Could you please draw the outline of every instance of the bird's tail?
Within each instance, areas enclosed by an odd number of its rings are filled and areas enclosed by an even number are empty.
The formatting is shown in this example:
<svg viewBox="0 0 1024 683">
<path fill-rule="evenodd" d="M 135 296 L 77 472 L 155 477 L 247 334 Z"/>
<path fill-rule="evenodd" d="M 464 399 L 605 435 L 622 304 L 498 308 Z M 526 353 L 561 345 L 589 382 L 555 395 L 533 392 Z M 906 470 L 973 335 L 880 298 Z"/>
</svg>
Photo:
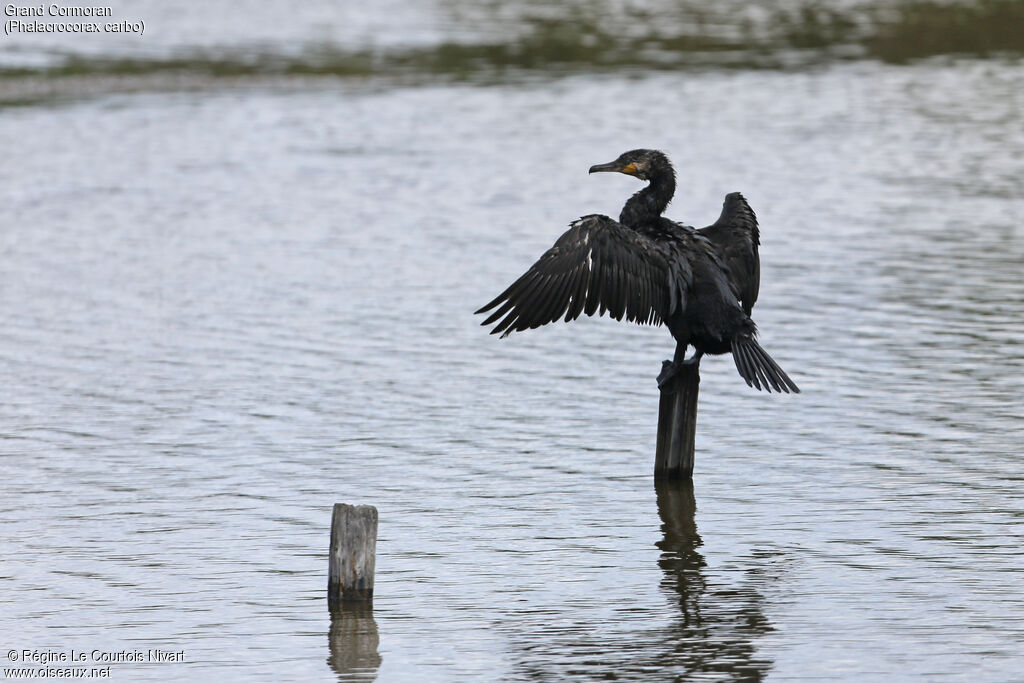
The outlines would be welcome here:
<svg viewBox="0 0 1024 683">
<path fill-rule="evenodd" d="M 738 371 L 749 386 L 766 390 L 770 393 L 773 388 L 778 392 L 791 393 L 800 393 L 800 389 L 758 343 L 752 334 L 742 333 L 732 341 L 732 354 Z"/>
</svg>

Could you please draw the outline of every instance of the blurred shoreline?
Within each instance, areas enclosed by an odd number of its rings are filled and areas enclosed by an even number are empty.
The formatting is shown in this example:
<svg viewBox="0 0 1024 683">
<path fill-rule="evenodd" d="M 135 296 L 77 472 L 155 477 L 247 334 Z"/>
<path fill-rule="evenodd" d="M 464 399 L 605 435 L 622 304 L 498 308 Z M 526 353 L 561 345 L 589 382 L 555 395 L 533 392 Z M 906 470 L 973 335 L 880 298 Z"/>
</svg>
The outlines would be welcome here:
<svg viewBox="0 0 1024 683">
<path fill-rule="evenodd" d="M 571 3 L 556 10 L 532 3 L 482 2 L 468 8 L 443 1 L 438 10 L 452 37 L 430 44 L 352 46 L 321 39 L 302 44 L 177 47 L 167 52 L 135 50 L 98 54 L 46 49 L 43 62 L 15 58 L 27 43 L 0 52 L 0 107 L 103 93 L 207 89 L 247 83 L 272 84 L 314 78 L 366 80 L 393 85 L 454 82 L 489 84 L 576 74 L 698 69 L 787 70 L 864 60 L 900 64 L 942 56 L 1019 59 L 1024 53 L 1024 3 L 1017 0 L 978 0 L 969 3 L 928 0 L 837 8 L 833 4 L 807 3 L 772 9 L 755 5 L 743 9 L 726 4 L 708 9 L 683 3 L 665 7 L 656 14 L 604 0 Z"/>
</svg>

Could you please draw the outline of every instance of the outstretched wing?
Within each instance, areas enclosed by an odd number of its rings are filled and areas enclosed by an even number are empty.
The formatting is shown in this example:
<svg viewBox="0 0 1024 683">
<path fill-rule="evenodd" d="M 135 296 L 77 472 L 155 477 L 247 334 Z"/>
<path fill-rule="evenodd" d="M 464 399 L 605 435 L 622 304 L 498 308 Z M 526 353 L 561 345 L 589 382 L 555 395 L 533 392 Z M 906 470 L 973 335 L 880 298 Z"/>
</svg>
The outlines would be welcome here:
<svg viewBox="0 0 1024 683">
<path fill-rule="evenodd" d="M 741 303 L 745 312 L 749 316 L 758 296 L 759 289 L 760 269 L 758 249 L 759 243 L 759 230 L 756 216 L 744 197 L 738 191 L 726 195 L 721 215 L 714 224 L 700 230 L 715 246 L 730 271 L 730 284 L 737 298 Z"/>
<path fill-rule="evenodd" d="M 582 313 L 603 315 L 606 311 L 616 320 L 626 319 L 641 324 L 660 324 L 673 311 L 684 303 L 690 275 L 685 259 L 675 259 L 671 249 L 603 215 L 590 215 L 577 220 L 533 266 L 493 300 L 475 313 L 483 313 L 498 307 L 482 324 L 489 325 L 501 319 L 491 332 L 506 336 L 512 332 L 535 328 L 563 317 L 566 322 L 576 319 Z"/>
</svg>

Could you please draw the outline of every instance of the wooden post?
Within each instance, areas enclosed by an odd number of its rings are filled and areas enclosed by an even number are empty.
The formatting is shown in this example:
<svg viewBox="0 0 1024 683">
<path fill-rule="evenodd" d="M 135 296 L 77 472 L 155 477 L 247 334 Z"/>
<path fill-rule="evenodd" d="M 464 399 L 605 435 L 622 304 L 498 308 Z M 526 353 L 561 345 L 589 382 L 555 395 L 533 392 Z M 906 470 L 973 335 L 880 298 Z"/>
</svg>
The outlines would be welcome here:
<svg viewBox="0 0 1024 683">
<path fill-rule="evenodd" d="M 334 505 L 332 519 L 329 561 L 328 601 L 330 609 L 335 609 L 345 602 L 371 602 L 373 595 L 375 560 L 375 548 L 377 535 L 378 511 L 374 506 L 355 506 L 339 503 Z"/>
<path fill-rule="evenodd" d="M 699 365 L 683 365 L 677 373 L 661 390 L 655 464 L 655 479 L 691 479 L 694 466 L 694 449 L 699 388 Z"/>
</svg>

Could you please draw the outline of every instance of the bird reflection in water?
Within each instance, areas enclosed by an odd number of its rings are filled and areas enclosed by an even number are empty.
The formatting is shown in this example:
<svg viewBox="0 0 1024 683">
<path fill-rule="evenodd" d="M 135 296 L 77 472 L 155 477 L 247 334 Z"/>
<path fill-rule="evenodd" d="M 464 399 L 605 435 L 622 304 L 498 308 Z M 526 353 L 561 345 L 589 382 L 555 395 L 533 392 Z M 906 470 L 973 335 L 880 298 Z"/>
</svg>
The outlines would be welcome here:
<svg viewBox="0 0 1024 683">
<path fill-rule="evenodd" d="M 656 671 L 667 680 L 711 680 L 755 682 L 765 679 L 773 662 L 757 651 L 757 641 L 773 630 L 764 612 L 764 597 L 756 587 L 772 577 L 765 565 L 772 559 L 763 553 L 756 554 L 754 565 L 721 583 L 700 551 L 703 543 L 695 522 L 696 505 L 692 481 L 656 481 L 657 509 L 662 522 L 663 538 L 656 545 L 662 551 L 657 563 L 662 573 L 661 588 L 678 610 L 671 609 L 673 623 L 624 642 L 600 638 L 600 654 L 594 653 L 595 639 L 580 639 L 580 630 L 539 629 L 521 648 L 519 667 L 527 676 L 541 678 L 570 663 L 574 671 L 586 670 L 592 678 L 623 679 Z M 331 613 L 328 663 L 342 681 L 375 682 L 381 662 L 378 630 L 371 606 L 347 604 Z"/>
<path fill-rule="evenodd" d="M 662 656 L 665 669 L 679 676 L 675 680 L 689 680 L 690 675 L 711 676 L 716 680 L 761 681 L 771 668 L 771 661 L 757 655 L 755 640 L 772 630 L 764 613 L 762 595 L 751 587 L 715 586 L 709 583 L 706 560 L 698 549 L 703 545 L 695 521 L 696 504 L 692 481 L 656 481 L 657 504 L 664 536 L 656 545 L 663 551 L 658 563 L 664 574 L 661 587 L 680 608 L 679 620 L 670 638 L 673 644 Z"/>
<path fill-rule="evenodd" d="M 329 665 L 338 675 L 339 680 L 369 683 L 376 679 L 382 659 L 379 653 L 379 636 L 377 624 L 373 615 L 372 604 L 350 603 L 332 610 L 329 634 Z"/>
</svg>

